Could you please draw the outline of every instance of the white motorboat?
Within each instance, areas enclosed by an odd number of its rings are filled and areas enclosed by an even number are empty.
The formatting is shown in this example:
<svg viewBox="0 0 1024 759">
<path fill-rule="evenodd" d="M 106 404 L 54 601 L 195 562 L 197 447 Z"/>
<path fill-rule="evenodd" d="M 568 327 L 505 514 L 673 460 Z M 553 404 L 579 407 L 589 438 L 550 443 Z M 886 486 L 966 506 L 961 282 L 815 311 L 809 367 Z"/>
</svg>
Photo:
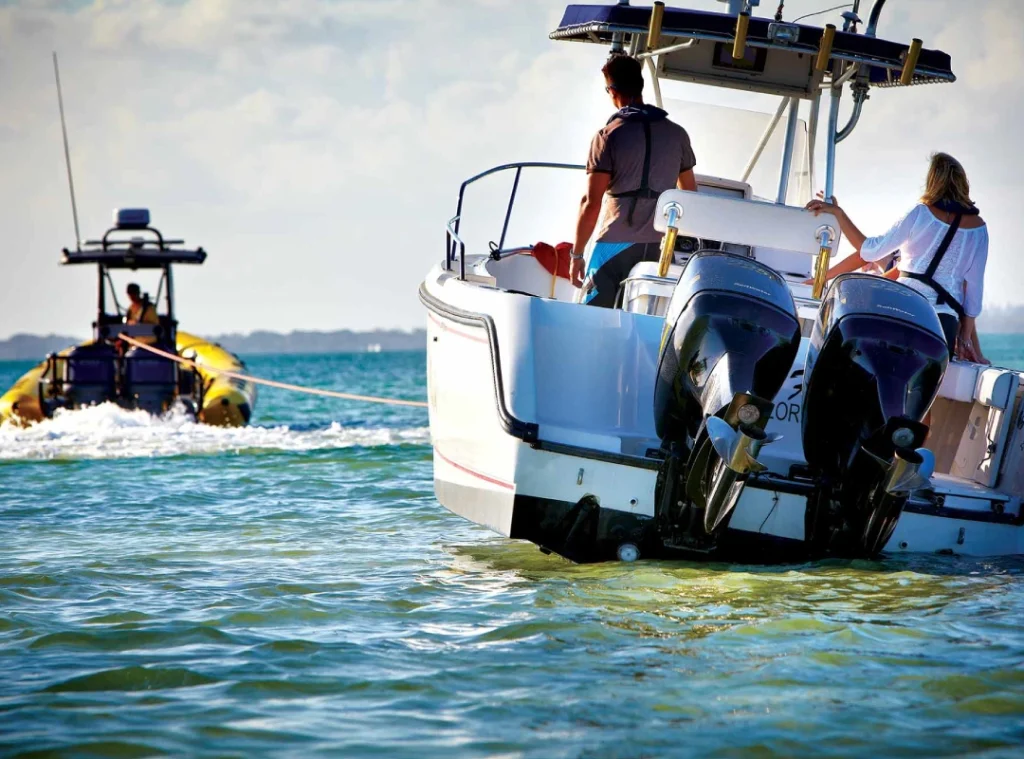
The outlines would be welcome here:
<svg viewBox="0 0 1024 759">
<path fill-rule="evenodd" d="M 884 0 L 876 0 L 862 33 L 856 7 L 844 15 L 843 30 L 750 17 L 750 3 L 734 0 L 724 13 L 629 6 L 628 1 L 613 5 L 570 5 L 551 39 L 605 45 L 643 58 L 660 107 L 662 82 L 672 80 L 773 95 L 782 100 L 763 132 L 745 148 L 751 160 L 733 177 L 698 176 L 698 193 L 668 191 L 659 198 L 656 226 L 665 233 L 661 262 L 639 264 L 621 287 L 615 309 L 586 306 L 549 256 L 505 241 L 523 172 L 583 169 L 569 164 L 522 163 L 499 166 L 463 182 L 443 255 L 419 289 L 428 313 L 428 384 L 436 495 L 445 508 L 510 538 L 524 539 L 576 561 L 670 557 L 768 562 L 831 555 L 854 557 L 888 553 L 943 553 L 990 556 L 1024 553 L 1024 425 L 1022 373 L 949 359 L 935 311 L 920 294 L 900 283 L 863 274 L 843 275 L 825 289 L 824 274 L 840 240 L 835 218 L 803 211 L 814 177 L 814 145 L 822 96 L 827 94 L 825 193 L 832 196 L 837 145 L 855 128 L 871 88 L 955 82 L 948 54 L 875 36 Z M 478 179 L 503 172 L 513 181 L 507 211 L 488 250 L 473 250 L 464 243 L 464 203 Z M 765 148 L 773 138 L 782 144 L 771 192 L 755 191 L 750 175 L 764 168 Z M 848 124 L 839 126 L 839 103 L 848 86 L 854 103 Z"/>
</svg>

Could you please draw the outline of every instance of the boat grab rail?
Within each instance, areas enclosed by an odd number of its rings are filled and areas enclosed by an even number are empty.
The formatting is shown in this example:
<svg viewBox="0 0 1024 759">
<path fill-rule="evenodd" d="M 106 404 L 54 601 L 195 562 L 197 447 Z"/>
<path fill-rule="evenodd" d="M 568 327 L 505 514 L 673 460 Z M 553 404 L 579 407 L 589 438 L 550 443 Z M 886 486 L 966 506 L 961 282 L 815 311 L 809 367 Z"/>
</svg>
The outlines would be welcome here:
<svg viewBox="0 0 1024 759">
<path fill-rule="evenodd" d="M 460 279 L 465 279 L 465 243 L 459 236 L 457 232 L 460 217 L 458 215 L 449 220 L 446 226 L 446 270 L 451 271 L 451 263 L 455 253 L 455 245 L 457 244 L 459 249 L 460 271 Z"/>
<path fill-rule="evenodd" d="M 585 165 L 550 162 L 517 162 L 500 165 L 479 173 L 465 180 L 460 186 L 456 215 L 450 219 L 446 227 L 446 270 L 451 271 L 453 261 L 458 248 L 460 263 L 460 279 L 465 280 L 465 244 L 459 236 L 461 221 L 466 190 L 469 186 L 486 177 L 505 171 L 516 170 L 503 223 L 500 237 L 496 247 L 492 252 L 492 256 L 502 252 L 517 194 L 523 169 L 553 169 L 581 171 L 585 169 Z"/>
</svg>

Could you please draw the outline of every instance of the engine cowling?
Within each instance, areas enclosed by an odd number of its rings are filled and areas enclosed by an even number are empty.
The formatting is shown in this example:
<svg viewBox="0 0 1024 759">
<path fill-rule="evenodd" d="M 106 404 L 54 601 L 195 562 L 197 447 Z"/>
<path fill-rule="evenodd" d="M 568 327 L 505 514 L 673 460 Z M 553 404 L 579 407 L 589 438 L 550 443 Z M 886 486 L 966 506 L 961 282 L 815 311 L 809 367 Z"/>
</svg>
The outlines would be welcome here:
<svg viewBox="0 0 1024 759">
<path fill-rule="evenodd" d="M 97 342 L 78 346 L 71 350 L 64 361 L 64 371 L 62 393 L 68 406 L 75 408 L 97 404 L 113 400 L 116 396 L 117 354 L 108 343 Z"/>
<path fill-rule="evenodd" d="M 656 497 L 661 534 L 666 544 L 686 550 L 711 551 L 726 527 L 749 474 L 764 468 L 756 459 L 762 445 L 769 442 L 764 430 L 773 409 L 773 400 L 789 375 L 799 347 L 801 332 L 793 298 L 784 280 L 771 269 L 751 259 L 719 251 L 703 251 L 690 258 L 673 293 L 666 318 L 654 398 L 656 428 L 666 450 L 666 461 L 660 474 Z"/>
<path fill-rule="evenodd" d="M 705 416 L 721 416 L 739 392 L 768 400 L 763 413 L 770 414 L 770 404 L 789 374 L 800 344 L 800 326 L 793 298 L 784 280 L 772 270 L 752 259 L 718 251 L 704 251 L 690 258 L 670 301 L 665 324 L 654 399 L 656 429 L 662 441 L 677 442 L 696 435 Z"/>
<path fill-rule="evenodd" d="M 124 394 L 133 407 L 141 409 L 153 414 L 158 414 L 167 410 L 174 401 L 177 394 L 178 382 L 177 364 L 171 360 L 136 347 L 129 350 L 125 355 L 124 386 Z"/>
<path fill-rule="evenodd" d="M 928 429 L 922 422 L 937 393 L 948 361 L 948 351 L 940 323 L 933 307 L 916 290 L 886 279 L 862 274 L 847 274 L 836 279 L 824 298 L 813 329 L 805 366 L 805 389 L 801 419 L 803 448 L 808 465 L 821 483 L 822 495 L 808 508 L 807 539 L 823 548 L 846 554 L 869 555 L 881 549 L 891 532 L 913 483 L 928 479 L 933 460 L 930 453 L 922 449 Z"/>
</svg>

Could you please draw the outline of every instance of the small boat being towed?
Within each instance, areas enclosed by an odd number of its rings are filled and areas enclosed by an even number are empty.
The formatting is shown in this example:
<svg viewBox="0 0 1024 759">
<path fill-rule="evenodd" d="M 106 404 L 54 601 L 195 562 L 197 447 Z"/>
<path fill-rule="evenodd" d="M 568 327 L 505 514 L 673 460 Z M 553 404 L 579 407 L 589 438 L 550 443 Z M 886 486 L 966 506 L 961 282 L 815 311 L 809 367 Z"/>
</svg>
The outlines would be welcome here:
<svg viewBox="0 0 1024 759">
<path fill-rule="evenodd" d="M 521 173 L 528 168 L 582 169 L 567 164 L 510 164 L 463 182 L 456 216 L 449 222 L 446 254 L 422 283 L 419 296 L 428 310 L 428 384 L 436 495 L 444 507 L 473 521 L 576 561 L 670 557 L 772 562 L 827 555 L 855 557 L 891 552 L 1015 555 L 1024 553 L 1024 374 L 949 359 L 934 309 L 917 292 L 897 282 L 857 273 L 840 277 L 825 291 L 824 273 L 840 239 L 834 219 L 805 212 L 790 188 L 799 170 L 813 179 L 817 116 L 823 91 L 831 96 L 826 140 L 826 196 L 833 194 L 836 145 L 855 128 L 871 86 L 894 87 L 955 80 L 947 54 L 874 36 L 884 0 L 876 0 L 865 34 L 857 34 L 856 7 L 841 30 L 749 18 L 749 4 L 737 14 L 629 6 L 571 5 L 552 39 L 604 44 L 644 57 L 654 78 L 656 103 L 662 105 L 658 78 L 779 95 L 783 99 L 740 181 L 698 176 L 699 193 L 667 192 L 659 199 L 657 223 L 665 238 L 661 262 L 638 264 L 622 287 L 615 310 L 580 305 L 573 288 L 527 247 L 504 245 Z M 516 172 L 499 242 L 487 252 L 470 253 L 459 234 L 465 191 L 478 179 L 506 169 Z M 782 116 L 788 113 L 777 197 L 755 198 L 746 179 Z M 800 166 L 796 149 L 801 99 L 810 102 L 809 147 Z M 844 84 L 851 84 L 854 106 L 849 124 L 840 129 L 838 108 Z"/>
<path fill-rule="evenodd" d="M 93 339 L 52 355 L 21 377 L 0 399 L 0 422 L 31 423 L 52 417 L 58 409 L 75 409 L 110 401 L 128 409 L 140 409 L 153 414 L 163 413 L 178 405 L 199 422 L 222 426 L 243 426 L 249 422 L 256 400 L 256 385 L 224 376 L 217 371 L 244 372 L 245 366 L 238 357 L 218 345 L 178 330 L 174 308 L 172 266 L 176 264 L 202 265 L 208 255 L 201 247 L 194 250 L 177 248 L 184 240 L 167 240 L 151 225 L 148 209 L 123 209 L 115 211 L 115 225 L 98 241 L 90 241 L 72 251 L 64 248 L 62 264 L 71 265 L 97 265 L 99 277 L 97 317 L 93 325 Z M 115 294 L 111 270 L 158 271 L 161 275 L 155 304 L 156 323 L 128 324 Z M 124 342 L 122 334 L 192 362 L 192 367 Z M 113 314 L 107 308 L 108 287 L 113 301 Z M 162 293 L 165 311 L 159 314 Z"/>
</svg>

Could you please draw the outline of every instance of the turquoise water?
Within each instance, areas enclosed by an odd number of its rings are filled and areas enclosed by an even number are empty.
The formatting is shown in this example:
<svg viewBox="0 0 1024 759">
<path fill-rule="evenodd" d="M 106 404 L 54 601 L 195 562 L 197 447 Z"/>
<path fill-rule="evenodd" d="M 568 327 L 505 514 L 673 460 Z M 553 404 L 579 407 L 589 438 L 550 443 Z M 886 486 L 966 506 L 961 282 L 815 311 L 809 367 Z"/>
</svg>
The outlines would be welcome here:
<svg viewBox="0 0 1024 759">
<path fill-rule="evenodd" d="M 65 416 L 25 431 L 0 428 L 0 754 L 14 756 L 272 756 L 532 757 L 1017 755 L 1024 737 L 1024 561 L 927 557 L 879 562 L 832 562 L 776 568 L 649 563 L 575 566 L 452 517 L 433 498 L 426 412 L 418 409 L 378 407 L 265 390 L 251 428 L 223 431 L 101 407 Z M 302 384 L 411 398 L 425 397 L 423 353 L 251 358 L 254 374 Z M 1024 367 L 1024 339 L 985 338 L 991 358 Z M 0 387 L 8 386 L 29 364 L 0 363 Z"/>
</svg>

